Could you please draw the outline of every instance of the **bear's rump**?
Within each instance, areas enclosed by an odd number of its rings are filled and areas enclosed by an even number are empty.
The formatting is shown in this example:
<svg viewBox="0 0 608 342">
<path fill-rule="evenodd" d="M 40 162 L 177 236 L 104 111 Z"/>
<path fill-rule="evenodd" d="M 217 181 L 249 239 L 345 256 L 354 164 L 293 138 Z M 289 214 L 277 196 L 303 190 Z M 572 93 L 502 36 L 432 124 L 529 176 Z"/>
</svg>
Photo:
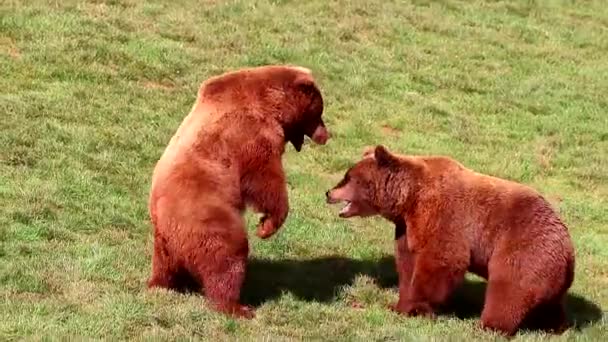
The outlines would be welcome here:
<svg viewBox="0 0 608 342">
<path fill-rule="evenodd" d="M 211 198 L 201 199 L 196 203 L 186 198 L 174 199 L 166 197 L 161 199 L 157 202 L 156 217 L 156 234 L 163 236 L 168 243 L 171 250 L 179 255 L 185 256 L 194 250 L 215 249 L 215 244 L 226 245 L 226 249 L 236 249 L 227 253 L 235 252 L 247 245 L 247 236 L 243 220 L 238 209 L 224 205 L 211 195 Z"/>
</svg>

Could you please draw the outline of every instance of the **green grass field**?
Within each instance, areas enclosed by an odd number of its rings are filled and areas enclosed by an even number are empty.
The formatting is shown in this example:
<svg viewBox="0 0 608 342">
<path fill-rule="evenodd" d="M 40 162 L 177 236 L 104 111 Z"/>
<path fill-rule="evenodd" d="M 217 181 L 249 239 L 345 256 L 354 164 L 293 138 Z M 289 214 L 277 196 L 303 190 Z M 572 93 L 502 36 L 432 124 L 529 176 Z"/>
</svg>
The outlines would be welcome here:
<svg viewBox="0 0 608 342">
<path fill-rule="evenodd" d="M 47 339 L 355 340 L 492 340 L 499 337 L 477 329 L 486 284 L 473 276 L 455 296 L 452 310 L 435 321 L 397 316 L 384 307 L 397 299 L 392 226 L 381 219 L 339 220 L 336 208 L 324 204 L 324 193 L 360 155 L 364 146 L 381 143 L 400 153 L 450 155 L 475 170 L 535 186 L 554 204 L 569 227 L 577 249 L 576 278 L 568 299 L 568 314 L 575 326 L 558 340 L 601 340 L 608 335 L 608 323 L 602 311 L 608 306 L 608 8 L 603 1 L 530 0 L 496 1 L 383 1 L 371 6 L 363 1 L 118 1 L 3 1 L 0 9 L 0 340 Z M 198 86 L 205 78 L 235 68 L 271 63 L 299 64 L 313 69 L 326 99 L 325 119 L 334 137 L 326 147 L 307 144 L 299 154 L 289 147 L 284 159 L 289 185 L 291 211 L 283 230 L 269 241 L 261 241 L 252 234 L 257 218 L 248 214 L 252 258 L 242 300 L 257 307 L 257 317 L 252 321 L 236 320 L 209 311 L 202 296 L 147 290 L 153 240 L 147 212 L 147 199 L 152 169 L 179 123 L 191 108 Z M 522 331 L 515 339 L 529 341 L 547 337 L 537 332 Z"/>
</svg>

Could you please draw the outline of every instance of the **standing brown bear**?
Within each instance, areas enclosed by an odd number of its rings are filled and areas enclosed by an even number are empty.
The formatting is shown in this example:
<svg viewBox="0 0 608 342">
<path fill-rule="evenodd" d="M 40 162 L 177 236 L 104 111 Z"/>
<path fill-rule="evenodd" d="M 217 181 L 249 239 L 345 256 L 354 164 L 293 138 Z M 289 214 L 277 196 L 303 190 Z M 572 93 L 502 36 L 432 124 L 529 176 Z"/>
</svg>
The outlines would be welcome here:
<svg viewBox="0 0 608 342">
<path fill-rule="evenodd" d="M 263 215 L 257 228 L 257 235 L 264 239 L 270 237 L 282 226 L 288 214 L 288 196 L 281 158 L 287 142 L 291 142 L 297 151 L 301 149 L 306 135 L 319 144 L 325 144 L 329 136 L 322 119 L 323 98 L 309 69 L 292 66 L 265 66 L 234 71 L 210 79 L 201 84 L 195 104 L 172 138 L 154 170 L 149 201 L 149 210 L 154 229 L 154 249 L 151 275 L 147 286 L 177 289 L 194 286 L 204 290 L 206 296 L 216 310 L 237 316 L 250 318 L 254 316 L 253 308 L 240 304 L 240 292 L 244 280 L 249 247 L 242 213 L 249 204 Z"/>
<path fill-rule="evenodd" d="M 468 270 L 488 280 L 485 303 L 481 318 L 481 326 L 513 336 L 527 317 L 539 328 L 561 333 L 567 326 L 562 300 L 574 279 L 574 250 L 568 231 L 546 200 L 536 191 L 524 185 L 474 172 L 448 157 L 428 157 L 395 155 L 381 145 L 364 153 L 364 158 L 349 169 L 342 181 L 326 194 L 328 203 L 346 202 L 340 213 L 341 217 L 380 215 L 396 225 L 396 263 L 399 279 L 399 301 L 391 308 L 403 314 L 434 316 L 434 309 L 445 302 L 456 286 L 462 282 Z"/>
</svg>

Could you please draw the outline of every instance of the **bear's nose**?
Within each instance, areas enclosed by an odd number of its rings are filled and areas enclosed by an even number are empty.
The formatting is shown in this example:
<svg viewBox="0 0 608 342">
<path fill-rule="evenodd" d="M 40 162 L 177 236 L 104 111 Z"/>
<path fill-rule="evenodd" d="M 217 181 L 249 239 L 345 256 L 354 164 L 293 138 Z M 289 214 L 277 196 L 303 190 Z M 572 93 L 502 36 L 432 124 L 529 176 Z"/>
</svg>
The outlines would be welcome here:
<svg viewBox="0 0 608 342">
<path fill-rule="evenodd" d="M 332 200 L 330 194 L 330 190 L 328 190 L 328 192 L 327 190 L 325 194 L 326 198 L 326 202 L 328 203 L 332 203 Z"/>
</svg>

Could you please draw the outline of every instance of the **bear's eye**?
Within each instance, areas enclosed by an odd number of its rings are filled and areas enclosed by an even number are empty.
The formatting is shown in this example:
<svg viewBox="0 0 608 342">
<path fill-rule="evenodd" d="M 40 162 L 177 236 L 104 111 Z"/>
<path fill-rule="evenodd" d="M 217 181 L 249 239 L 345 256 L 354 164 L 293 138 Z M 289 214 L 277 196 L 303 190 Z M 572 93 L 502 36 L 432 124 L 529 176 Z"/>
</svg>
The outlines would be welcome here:
<svg viewBox="0 0 608 342">
<path fill-rule="evenodd" d="M 343 178 L 336 186 L 337 187 L 341 187 L 345 185 L 350 181 L 350 177 L 347 172 Z"/>
</svg>

